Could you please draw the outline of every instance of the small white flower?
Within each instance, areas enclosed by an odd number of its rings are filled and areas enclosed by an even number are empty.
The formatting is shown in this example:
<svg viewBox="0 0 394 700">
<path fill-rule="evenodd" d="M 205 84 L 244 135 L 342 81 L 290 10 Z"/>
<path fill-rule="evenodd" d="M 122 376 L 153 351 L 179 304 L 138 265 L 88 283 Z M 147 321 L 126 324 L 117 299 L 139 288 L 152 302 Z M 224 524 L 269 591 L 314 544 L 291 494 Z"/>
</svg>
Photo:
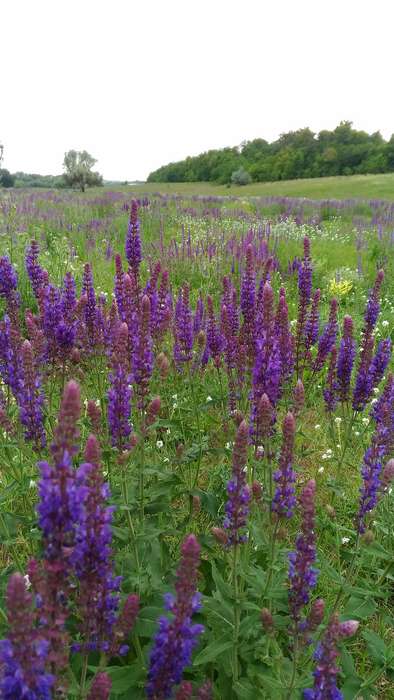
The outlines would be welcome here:
<svg viewBox="0 0 394 700">
<path fill-rule="evenodd" d="M 362 420 L 362 421 L 364 425 L 368 425 L 369 423 L 369 418 L 365 417 Z"/>
<path fill-rule="evenodd" d="M 360 432 L 359 431 L 355 431 L 354 433 L 356 437 L 360 436 Z"/>
<path fill-rule="evenodd" d="M 324 466 L 322 466 L 318 468 L 318 473 L 323 473 L 324 471 Z"/>
<path fill-rule="evenodd" d="M 171 430 L 169 427 L 166 431 L 166 434 L 169 435 L 171 434 Z"/>
<path fill-rule="evenodd" d="M 334 422 L 339 425 L 342 421 L 342 418 L 338 416 L 334 419 Z"/>
<path fill-rule="evenodd" d="M 327 455 L 331 455 L 330 456 L 332 455 L 332 450 L 333 449 L 329 448 L 326 450 Z"/>
<path fill-rule="evenodd" d="M 375 395 L 379 394 L 379 389 L 378 387 L 375 387 L 374 386 L 373 391 Z"/>
<path fill-rule="evenodd" d="M 29 484 L 29 488 L 33 489 L 34 488 L 36 487 L 36 482 L 34 480 L 30 480 Z"/>
<path fill-rule="evenodd" d="M 348 537 L 342 537 L 342 544 L 347 544 L 350 540 L 350 538 Z"/>
<path fill-rule="evenodd" d="M 211 402 L 213 400 L 211 396 L 207 396 L 206 401 L 207 402 Z"/>
<path fill-rule="evenodd" d="M 389 321 L 385 320 L 382 321 L 382 326 L 385 327 L 389 326 Z"/>
<path fill-rule="evenodd" d="M 262 458 L 264 455 L 264 447 L 265 446 L 261 445 L 259 446 L 258 446 L 256 451 L 256 455 L 258 458 Z"/>
<path fill-rule="evenodd" d="M 173 403 L 173 410 L 175 410 L 178 406 L 178 404 L 177 403 Z"/>
<path fill-rule="evenodd" d="M 157 448 L 160 449 L 162 448 L 164 444 L 162 440 L 157 440 L 156 445 Z"/>
<path fill-rule="evenodd" d="M 173 394 L 175 395 L 172 395 L 172 399 L 175 401 L 176 401 L 178 397 L 177 398 L 177 394 Z"/>
<path fill-rule="evenodd" d="M 31 587 L 31 582 L 28 574 L 27 574 L 23 577 L 25 582 L 25 586 L 28 591 Z"/>
<path fill-rule="evenodd" d="M 323 453 L 322 455 L 322 459 L 324 460 L 328 459 L 328 457 L 326 453 Z"/>
<path fill-rule="evenodd" d="M 231 448 L 231 443 L 229 442 L 227 442 L 225 446 L 226 448 L 226 449 L 230 450 Z"/>
<path fill-rule="evenodd" d="M 320 424 L 316 424 L 314 427 L 315 430 L 320 430 L 321 426 Z"/>
<path fill-rule="evenodd" d="M 167 457 L 166 456 L 163 460 L 163 462 L 168 463 L 169 462 L 169 458 Z"/>
<path fill-rule="evenodd" d="M 371 400 L 371 405 L 373 405 L 377 403 L 378 401 L 379 400 L 375 398 Z"/>
<path fill-rule="evenodd" d="M 340 446 L 342 445 L 338 444 L 336 445 L 337 449 L 340 449 L 342 447 Z"/>
</svg>

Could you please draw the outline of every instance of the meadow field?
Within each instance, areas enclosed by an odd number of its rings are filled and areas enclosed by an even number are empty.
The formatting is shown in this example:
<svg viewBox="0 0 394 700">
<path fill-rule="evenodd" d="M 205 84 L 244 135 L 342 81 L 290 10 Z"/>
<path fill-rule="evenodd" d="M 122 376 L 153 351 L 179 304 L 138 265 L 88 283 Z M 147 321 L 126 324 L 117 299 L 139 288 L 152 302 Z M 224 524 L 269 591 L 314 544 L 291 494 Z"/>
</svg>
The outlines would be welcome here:
<svg viewBox="0 0 394 700">
<path fill-rule="evenodd" d="M 271 700 L 394 700 L 393 524 L 394 434 L 394 382 L 391 349 L 394 333 L 394 174 L 257 184 L 239 188 L 194 184 L 146 185 L 85 192 L 0 190 L 0 562 L 0 698 L 14 699 L 124 700 L 128 699 Z"/>
<path fill-rule="evenodd" d="M 394 173 L 381 174 L 327 177 L 270 182 L 253 183 L 245 186 L 228 185 L 219 185 L 207 182 L 195 183 L 144 183 L 135 187 L 131 187 L 132 191 L 137 192 L 142 188 L 145 193 L 181 194 L 185 196 L 200 195 L 225 196 L 290 197 L 325 200 L 330 199 L 363 199 L 368 200 L 377 199 L 394 200 Z"/>
</svg>

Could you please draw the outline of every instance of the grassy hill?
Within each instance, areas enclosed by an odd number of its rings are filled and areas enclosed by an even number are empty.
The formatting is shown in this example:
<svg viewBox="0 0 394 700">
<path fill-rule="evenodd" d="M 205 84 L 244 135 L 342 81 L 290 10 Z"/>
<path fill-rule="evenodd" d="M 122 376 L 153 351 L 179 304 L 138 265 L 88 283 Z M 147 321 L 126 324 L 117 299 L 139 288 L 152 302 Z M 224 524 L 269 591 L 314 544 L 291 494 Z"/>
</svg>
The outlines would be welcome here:
<svg viewBox="0 0 394 700">
<path fill-rule="evenodd" d="M 142 192 L 178 193 L 186 195 L 214 195 L 255 196 L 277 196 L 302 197 L 316 199 L 347 199 L 351 198 L 370 199 L 381 199 L 394 200 L 394 173 L 384 174 L 345 176 L 281 181 L 262 183 L 255 183 L 245 186 L 226 186 L 203 182 L 199 183 L 143 183 L 131 188 L 133 192 Z"/>
</svg>

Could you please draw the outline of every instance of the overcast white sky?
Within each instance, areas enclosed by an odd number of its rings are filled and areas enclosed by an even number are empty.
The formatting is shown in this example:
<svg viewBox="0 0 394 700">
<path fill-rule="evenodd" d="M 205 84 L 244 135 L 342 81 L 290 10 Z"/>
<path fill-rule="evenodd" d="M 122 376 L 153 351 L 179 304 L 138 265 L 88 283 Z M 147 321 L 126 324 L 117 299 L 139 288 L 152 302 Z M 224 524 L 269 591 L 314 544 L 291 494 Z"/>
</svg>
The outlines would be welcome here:
<svg viewBox="0 0 394 700">
<path fill-rule="evenodd" d="M 0 4 L 0 140 L 5 146 L 4 168 L 54 175 L 61 172 L 64 152 L 71 148 L 88 150 L 98 161 L 96 168 L 108 179 L 144 179 L 150 171 L 165 163 L 212 148 L 235 145 L 260 136 L 272 141 L 282 132 L 307 126 L 316 131 L 335 127 L 341 119 L 351 119 L 356 127 L 370 131 L 380 130 L 387 139 L 394 130 L 393 0 L 161 0 L 4 0 Z"/>
</svg>

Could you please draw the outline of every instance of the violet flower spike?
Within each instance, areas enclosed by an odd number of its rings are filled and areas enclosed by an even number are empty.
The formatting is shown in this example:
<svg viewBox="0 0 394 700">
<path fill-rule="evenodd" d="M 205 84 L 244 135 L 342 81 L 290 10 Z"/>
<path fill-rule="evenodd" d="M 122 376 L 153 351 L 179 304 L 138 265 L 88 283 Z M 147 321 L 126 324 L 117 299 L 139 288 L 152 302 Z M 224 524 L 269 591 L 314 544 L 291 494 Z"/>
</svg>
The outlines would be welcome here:
<svg viewBox="0 0 394 700">
<path fill-rule="evenodd" d="M 289 553 L 289 605 L 295 628 L 295 633 L 304 630 L 307 624 L 306 620 L 302 621 L 302 609 L 309 603 L 311 590 L 316 586 L 318 572 L 314 565 L 316 557 L 315 512 L 315 503 L 316 483 L 312 478 L 303 489 L 299 501 L 302 519 L 301 532 L 296 539 L 296 550 Z"/>
<path fill-rule="evenodd" d="M 248 437 L 248 427 L 246 421 L 242 420 L 238 428 L 234 444 L 232 466 L 232 476 L 227 485 L 228 498 L 225 508 L 226 515 L 223 525 L 228 534 L 227 545 L 235 546 L 247 540 L 246 528 L 249 511 L 249 505 L 251 498 L 250 490 L 247 484 L 246 472 Z"/>
<path fill-rule="evenodd" d="M 353 321 L 351 317 L 346 315 L 343 321 L 343 333 L 339 349 L 337 365 L 337 381 L 338 393 L 340 401 L 344 402 L 349 399 L 350 391 L 351 377 L 356 354 L 356 345 L 353 336 Z"/>
<path fill-rule="evenodd" d="M 36 451 L 42 448 L 46 445 L 46 436 L 44 426 L 44 416 L 43 409 L 45 398 L 41 388 L 41 379 L 37 373 L 35 368 L 32 347 L 29 341 L 25 340 L 22 347 L 23 383 L 18 399 L 21 423 L 24 427 L 24 431 L 25 439 L 34 443 Z"/>
<path fill-rule="evenodd" d="M 181 682 L 184 668 L 190 664 L 192 652 L 197 643 L 199 637 L 204 630 L 202 625 L 192 623 L 192 614 L 200 609 L 200 597 L 196 590 L 198 571 L 200 560 L 200 546 L 194 535 L 188 535 L 184 540 L 181 547 L 181 561 L 177 571 L 175 587 L 176 596 L 168 595 L 165 598 L 167 610 L 172 613 L 172 619 L 165 617 L 159 618 L 159 630 L 156 635 L 151 652 L 146 691 L 149 700 L 165 700 L 172 697 L 174 687 Z"/>
<path fill-rule="evenodd" d="M 126 449 L 129 444 L 129 440 L 132 429 L 130 420 L 131 416 L 131 401 L 132 395 L 131 382 L 132 378 L 130 372 L 128 354 L 128 328 L 126 323 L 122 323 L 120 327 L 111 360 L 111 371 L 109 375 L 108 404 L 108 423 L 112 446 L 116 447 L 120 450 Z"/>
<path fill-rule="evenodd" d="M 46 667 L 49 644 L 40 634 L 40 630 L 35 626 L 36 616 L 33 607 L 33 595 L 27 591 L 24 577 L 18 573 L 13 573 L 9 579 L 6 596 L 9 630 L 8 638 L 0 640 L 0 662 L 1 666 L 0 683 L 0 693 L 3 700 L 23 700 L 28 698 L 32 700 L 51 700 L 54 681 L 54 676 L 46 672 Z"/>
<path fill-rule="evenodd" d="M 339 656 L 338 643 L 342 639 L 352 636 L 358 630 L 359 622 L 352 620 L 340 623 L 337 613 L 331 619 L 324 635 L 315 652 L 314 657 L 316 662 L 313 674 L 314 678 L 314 684 L 313 688 L 304 690 L 303 693 L 304 700 L 343 700 L 343 695 L 338 688 L 336 678 L 339 672 L 336 661 Z"/>
<path fill-rule="evenodd" d="M 138 216 L 138 205 L 137 201 L 133 199 L 131 204 L 129 221 L 125 247 L 126 257 L 128 261 L 130 269 L 134 276 L 138 276 L 140 264 L 142 260 L 141 242 L 140 233 L 140 224 Z"/>
<path fill-rule="evenodd" d="M 272 502 L 272 511 L 277 513 L 279 517 L 291 518 L 294 513 L 294 507 L 296 503 L 294 484 L 296 479 L 296 475 L 292 467 L 293 460 L 295 433 L 295 420 L 293 415 L 289 412 L 285 417 L 282 430 L 283 436 L 282 443 L 282 447 L 279 460 L 279 468 L 274 474 L 273 478 L 277 486 Z"/>
</svg>

